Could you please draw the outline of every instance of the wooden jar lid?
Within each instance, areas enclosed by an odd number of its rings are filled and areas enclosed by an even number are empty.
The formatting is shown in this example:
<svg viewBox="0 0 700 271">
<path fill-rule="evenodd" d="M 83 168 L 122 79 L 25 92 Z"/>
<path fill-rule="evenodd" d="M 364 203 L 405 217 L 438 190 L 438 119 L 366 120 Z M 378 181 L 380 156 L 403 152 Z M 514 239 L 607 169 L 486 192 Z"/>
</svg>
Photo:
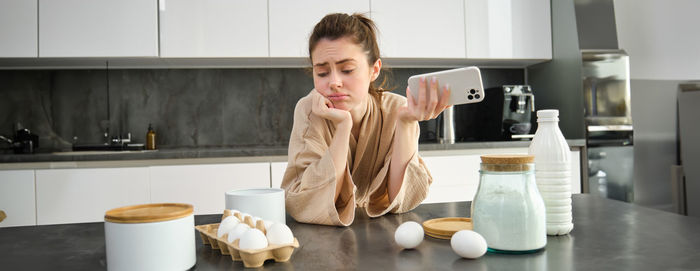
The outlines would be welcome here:
<svg viewBox="0 0 700 271">
<path fill-rule="evenodd" d="M 451 239 L 452 235 L 461 230 L 472 230 L 473 228 L 471 218 L 457 217 L 446 217 L 444 218 L 439 218 L 428 220 L 423 223 L 423 227 L 425 234 L 434 238 L 443 239 Z"/>
<path fill-rule="evenodd" d="M 493 171 L 511 172 L 524 171 L 531 170 L 533 167 L 532 163 L 534 163 L 534 155 L 516 154 L 510 154 L 506 155 L 500 154 L 502 155 L 485 155 L 481 156 L 482 164 L 482 169 Z"/>
<path fill-rule="evenodd" d="M 104 218 L 106 222 L 123 223 L 146 223 L 173 220 L 185 217 L 193 214 L 193 206 L 189 204 L 175 203 L 158 203 L 154 204 L 147 204 L 122 207 L 107 211 Z"/>
<path fill-rule="evenodd" d="M 534 163 L 534 155 L 514 154 L 509 154 L 507 155 L 485 155 L 481 156 L 482 163 L 489 164 L 519 164 Z"/>
</svg>

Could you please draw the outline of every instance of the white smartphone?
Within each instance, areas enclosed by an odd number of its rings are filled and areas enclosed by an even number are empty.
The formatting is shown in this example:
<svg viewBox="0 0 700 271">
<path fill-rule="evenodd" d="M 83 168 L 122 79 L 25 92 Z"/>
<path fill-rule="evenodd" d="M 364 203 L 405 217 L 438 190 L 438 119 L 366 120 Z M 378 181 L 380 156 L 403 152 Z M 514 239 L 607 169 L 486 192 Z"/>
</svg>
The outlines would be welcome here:
<svg viewBox="0 0 700 271">
<path fill-rule="evenodd" d="M 426 82 L 426 86 L 429 86 L 432 77 L 436 77 L 440 88 L 438 92 L 439 98 L 442 93 L 445 84 L 449 84 L 451 91 L 448 104 L 453 105 L 481 102 L 485 97 L 481 75 L 478 67 L 472 66 L 416 75 L 411 76 L 408 80 L 408 85 L 411 91 L 414 101 L 418 101 L 419 85 L 419 81 L 421 77 L 425 77 Z"/>
</svg>

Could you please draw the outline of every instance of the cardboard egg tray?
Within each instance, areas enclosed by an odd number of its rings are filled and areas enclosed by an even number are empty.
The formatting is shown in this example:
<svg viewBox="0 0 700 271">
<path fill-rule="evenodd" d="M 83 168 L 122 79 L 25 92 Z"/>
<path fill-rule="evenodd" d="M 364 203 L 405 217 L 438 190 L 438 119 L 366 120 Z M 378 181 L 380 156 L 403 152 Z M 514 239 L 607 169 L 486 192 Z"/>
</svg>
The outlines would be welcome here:
<svg viewBox="0 0 700 271">
<path fill-rule="evenodd" d="M 240 240 L 236 240 L 232 243 L 227 243 L 228 234 L 224 234 L 221 238 L 217 238 L 217 233 L 220 223 L 209 224 L 194 226 L 199 233 L 204 245 L 209 245 L 214 249 L 219 249 L 223 255 L 230 255 L 233 261 L 243 261 L 245 268 L 252 268 L 261 267 L 266 260 L 274 259 L 277 262 L 285 262 L 289 260 L 292 254 L 294 249 L 299 247 L 298 239 L 294 238 L 293 244 L 279 245 L 269 245 L 265 248 L 253 250 L 248 250 L 240 249 L 238 244 Z M 248 216 L 243 220 L 239 213 L 232 214 L 227 209 L 222 217 L 222 220 L 228 216 L 233 215 L 253 228 L 256 228 L 267 234 L 262 220 L 257 221 L 256 225 L 253 224 L 252 218 Z"/>
</svg>

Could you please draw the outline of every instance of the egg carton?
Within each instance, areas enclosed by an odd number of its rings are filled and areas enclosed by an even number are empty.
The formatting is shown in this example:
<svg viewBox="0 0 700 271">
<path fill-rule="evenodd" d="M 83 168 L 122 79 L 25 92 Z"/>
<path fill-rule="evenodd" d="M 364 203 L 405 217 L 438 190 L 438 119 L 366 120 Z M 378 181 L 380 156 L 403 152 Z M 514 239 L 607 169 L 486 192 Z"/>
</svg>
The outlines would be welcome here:
<svg viewBox="0 0 700 271">
<path fill-rule="evenodd" d="M 262 266 L 266 260 L 273 260 L 276 262 L 285 262 L 289 260 L 295 248 L 299 247 L 298 239 L 294 238 L 293 244 L 275 245 L 269 245 L 265 248 L 252 250 L 246 249 L 240 249 L 239 244 L 239 240 L 235 240 L 232 244 L 227 242 L 228 234 L 224 234 L 221 238 L 217 237 L 217 233 L 220 223 L 209 224 L 194 226 L 199 233 L 204 245 L 209 245 L 214 249 L 218 249 L 224 255 L 229 255 L 233 261 L 242 261 L 246 268 L 256 268 Z M 231 214 L 227 209 L 222 217 L 222 220 L 230 215 L 236 216 L 240 220 L 247 224 L 252 228 L 256 228 L 266 234 L 263 220 L 259 220 L 254 224 L 252 218 L 247 215 L 244 220 L 239 213 Z"/>
</svg>

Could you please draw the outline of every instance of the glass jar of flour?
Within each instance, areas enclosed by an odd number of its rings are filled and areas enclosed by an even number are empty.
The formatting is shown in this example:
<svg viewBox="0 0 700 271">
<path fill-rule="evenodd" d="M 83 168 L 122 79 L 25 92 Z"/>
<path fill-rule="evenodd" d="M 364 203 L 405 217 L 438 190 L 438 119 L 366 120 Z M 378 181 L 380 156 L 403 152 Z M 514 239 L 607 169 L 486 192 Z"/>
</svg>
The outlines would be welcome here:
<svg viewBox="0 0 700 271">
<path fill-rule="evenodd" d="M 544 202 L 537 188 L 534 171 L 534 156 L 528 155 L 487 155 L 481 157 L 480 183 L 471 207 L 472 213 L 473 230 L 484 236 L 490 252 L 517 253 L 526 253 L 538 251 L 546 246 L 546 216 Z"/>
</svg>

